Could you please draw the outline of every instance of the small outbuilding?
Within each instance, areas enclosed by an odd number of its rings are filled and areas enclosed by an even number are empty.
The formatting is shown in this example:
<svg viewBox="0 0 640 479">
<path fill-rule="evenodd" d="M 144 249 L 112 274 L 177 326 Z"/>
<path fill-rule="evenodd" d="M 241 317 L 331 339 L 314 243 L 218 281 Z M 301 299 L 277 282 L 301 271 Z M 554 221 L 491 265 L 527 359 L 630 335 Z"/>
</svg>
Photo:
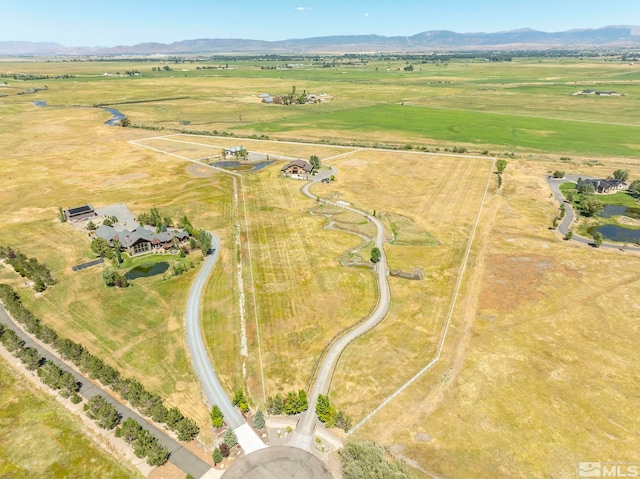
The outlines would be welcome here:
<svg viewBox="0 0 640 479">
<path fill-rule="evenodd" d="M 89 204 L 84 205 L 64 210 L 64 214 L 68 222 L 69 221 L 81 221 L 92 218 L 97 216 L 94 208 Z"/>
</svg>

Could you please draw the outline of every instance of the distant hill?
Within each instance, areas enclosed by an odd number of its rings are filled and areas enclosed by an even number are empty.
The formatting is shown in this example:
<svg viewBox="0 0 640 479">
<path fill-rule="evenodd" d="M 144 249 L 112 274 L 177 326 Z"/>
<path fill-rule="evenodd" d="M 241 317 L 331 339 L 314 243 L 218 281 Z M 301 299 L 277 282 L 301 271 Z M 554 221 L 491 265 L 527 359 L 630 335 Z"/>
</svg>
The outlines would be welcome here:
<svg viewBox="0 0 640 479">
<path fill-rule="evenodd" d="M 66 47 L 56 43 L 10 42 L 0 41 L 0 55 L 132 55 L 214 53 L 305 53 L 405 52 L 419 52 L 449 50 L 485 50 L 508 49 L 595 48 L 640 47 L 640 26 L 608 26 L 597 29 L 582 29 L 559 32 L 545 32 L 533 30 L 528 28 L 494 33 L 458 33 L 450 31 L 427 31 L 410 36 L 348 35 L 269 41 L 242 39 L 205 39 L 187 40 L 166 44 L 149 42 L 131 46 L 99 47 Z"/>
<path fill-rule="evenodd" d="M 66 48 L 58 43 L 48 42 L 39 42 L 17 41 L 0 41 L 0 54 L 5 55 L 28 55 L 47 54 L 63 50 Z"/>
</svg>

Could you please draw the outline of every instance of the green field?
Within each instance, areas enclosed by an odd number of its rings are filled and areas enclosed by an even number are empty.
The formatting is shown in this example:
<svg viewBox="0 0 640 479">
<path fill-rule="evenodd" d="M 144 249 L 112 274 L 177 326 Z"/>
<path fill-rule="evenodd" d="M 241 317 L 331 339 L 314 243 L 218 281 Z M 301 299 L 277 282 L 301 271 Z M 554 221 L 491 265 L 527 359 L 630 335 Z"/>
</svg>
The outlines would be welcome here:
<svg viewBox="0 0 640 479">
<path fill-rule="evenodd" d="M 66 410 L 54 399 L 34 388 L 29 381 L 17 375 L 4 359 L 0 359 L 0 389 L 3 393 L 0 397 L 0 476 L 15 479 L 39 477 L 67 479 L 95 477 L 119 479 L 135 478 L 142 477 L 137 473 L 129 470 L 85 436 L 79 420 Z"/>
<path fill-rule="evenodd" d="M 537 118 L 490 112 L 479 112 L 396 105 L 386 105 L 353 109 L 298 119 L 263 123 L 242 127 L 261 133 L 301 133 L 307 131 L 318 131 L 329 132 L 329 139 L 335 140 L 334 132 L 349 132 L 349 136 L 371 142 L 381 137 L 402 136 L 409 142 L 466 145 L 486 145 L 496 151 L 530 151 L 542 153 L 559 152 L 582 155 L 634 157 L 640 154 L 640 126 L 625 126 L 593 123 L 578 121 Z"/>
<path fill-rule="evenodd" d="M 226 131 L 242 135 L 267 134 L 272 137 L 352 143 L 386 143 L 402 146 L 406 144 L 442 148 L 463 145 L 477 152 L 487 149 L 499 153 L 506 151 L 628 157 L 637 157 L 640 148 L 637 139 L 640 81 L 632 66 L 622 63 L 540 58 L 519 59 L 506 63 L 477 61 L 421 62 L 418 57 L 413 73 L 403 71 L 404 62 L 371 60 L 367 63 L 323 68 L 317 61 L 304 62 L 301 67 L 272 70 L 259 68 L 277 63 L 265 61 L 230 61 L 228 69 L 196 70 L 203 62 L 173 65 L 171 72 L 152 72 L 155 62 L 27 63 L 5 62 L 0 65 L 1 73 L 70 74 L 77 76 L 67 79 L 25 82 L 8 79 L 3 91 L 10 94 L 29 87 L 49 87 L 30 97 L 58 107 L 77 105 L 116 104 L 135 124 L 172 129 Z M 332 98 L 328 103 L 290 107 L 260 104 L 258 93 L 286 94 L 293 86 L 299 91 L 326 93 Z M 622 97 L 575 96 L 571 93 L 587 88 L 618 91 Z M 138 77 L 104 77 L 104 73 L 112 74 L 136 68 L 143 74 Z M 11 95 L 2 100 L 7 105 L 27 99 Z"/>
</svg>

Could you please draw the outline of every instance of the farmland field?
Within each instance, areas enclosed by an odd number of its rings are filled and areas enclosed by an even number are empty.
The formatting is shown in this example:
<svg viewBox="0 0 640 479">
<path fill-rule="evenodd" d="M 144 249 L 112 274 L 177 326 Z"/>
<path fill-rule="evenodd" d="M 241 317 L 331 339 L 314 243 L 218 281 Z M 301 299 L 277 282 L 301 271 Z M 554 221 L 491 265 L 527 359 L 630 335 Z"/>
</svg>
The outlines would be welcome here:
<svg viewBox="0 0 640 479">
<path fill-rule="evenodd" d="M 462 61 L 415 63 L 415 72 L 403 72 L 404 61 L 374 59 L 365 64 L 263 69 L 276 63 L 258 60 L 200 63 L 219 67 L 200 71 L 191 63 L 172 65 L 172 72 L 150 71 L 160 62 L 77 62 L 1 61 L 0 73 L 65 74 L 72 78 L 23 81 L 2 77 L 0 108 L 5 128 L 1 130 L 0 244 L 11 245 L 49 265 L 59 283 L 38 298 L 10 268 L 0 266 L 0 280 L 17 286 L 26 305 L 45 321 L 197 419 L 204 442 L 212 441 L 206 408 L 184 344 L 183 319 L 187 290 L 196 270 L 166 281 L 159 277 L 136 280 L 133 287 L 119 292 L 103 286 L 100 266 L 76 273 L 70 267 L 91 258 L 86 232 L 55 220 L 58 207 L 126 203 L 136 214 L 154 207 L 175 218 L 186 213 L 194 224 L 219 234 L 223 250 L 203 299 L 203 329 L 212 361 L 229 393 L 244 387 L 254 406 L 264 407 L 264 396 L 309 386 L 322 351 L 334 337 L 365 318 L 377 303 L 377 285 L 370 268 L 342 265 L 367 258 L 372 230 L 359 216 L 317 203 L 300 194 L 302 183 L 278 176 L 287 159 L 317 157 L 337 170 L 335 182 L 313 186 L 316 195 L 377 214 L 387 228 L 385 249 L 391 269 L 423 274 L 420 281 L 391 277 L 392 308 L 379 327 L 352 343 L 340 358 L 330 387 L 331 401 L 358 423 L 432 360 L 449 321 L 441 360 L 354 432 L 354 437 L 377 440 L 410 461 L 418 475 L 444 477 L 574 477 L 578 461 L 637 460 L 640 401 L 636 385 L 640 254 L 599 250 L 564 241 L 548 228 L 557 209 L 544 178 L 556 169 L 584 176 L 609 176 L 617 168 L 629 169 L 631 180 L 640 178 L 640 77 L 632 65 L 600 59 L 516 58 L 513 62 Z M 213 161 L 223 148 L 241 145 L 277 162 L 235 178 L 187 160 Z M 325 103 L 293 106 L 261 104 L 258 94 L 287 94 L 293 88 L 331 97 Z M 91 106 L 109 103 L 127 115 L 135 128 L 106 127 L 109 113 Z M 500 189 L 492 172 L 494 156 L 509 161 Z M 587 88 L 618 91 L 620 97 L 576 96 L 571 93 Z M 240 319 L 240 282 L 244 287 L 247 354 L 243 356 L 243 332 Z M 139 77 L 103 76 L 134 68 L 143 72 Z M 452 154 L 463 149 L 473 156 Z"/>
<path fill-rule="evenodd" d="M 0 359 L 0 386 L 3 392 L 0 401 L 0 476 L 14 479 L 37 477 L 60 478 L 79 478 L 96 477 L 117 479 L 136 478 L 141 476 L 125 468 L 106 452 L 102 450 L 84 435 L 78 419 L 74 417 L 54 400 L 33 387 L 29 381 L 16 375 L 4 359 Z"/>
</svg>

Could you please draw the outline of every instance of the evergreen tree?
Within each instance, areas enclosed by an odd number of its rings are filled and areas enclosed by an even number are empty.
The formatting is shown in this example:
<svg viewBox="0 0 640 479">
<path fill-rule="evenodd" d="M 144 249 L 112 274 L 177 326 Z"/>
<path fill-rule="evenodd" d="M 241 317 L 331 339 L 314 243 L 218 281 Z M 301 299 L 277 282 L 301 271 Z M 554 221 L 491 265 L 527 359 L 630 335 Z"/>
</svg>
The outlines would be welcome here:
<svg viewBox="0 0 640 479">
<path fill-rule="evenodd" d="M 254 417 L 253 424 L 255 428 L 260 430 L 264 429 L 265 425 L 265 420 L 263 412 L 259 409 Z"/>
<path fill-rule="evenodd" d="M 218 405 L 214 405 L 213 404 L 212 409 L 210 414 L 213 426 L 218 428 L 223 426 L 223 414 L 221 410 Z"/>
<path fill-rule="evenodd" d="M 224 444 L 226 444 L 230 449 L 238 443 L 236 434 L 233 430 L 229 428 L 225 433 L 223 439 Z"/>
<path fill-rule="evenodd" d="M 298 398 L 297 405 L 298 413 L 302 412 L 308 409 L 308 400 L 306 392 L 304 390 L 300 389 L 298 392 Z"/>
<path fill-rule="evenodd" d="M 219 448 L 216 447 L 213 452 L 212 457 L 215 465 L 216 465 L 222 462 L 223 458 L 222 454 Z"/>
</svg>

